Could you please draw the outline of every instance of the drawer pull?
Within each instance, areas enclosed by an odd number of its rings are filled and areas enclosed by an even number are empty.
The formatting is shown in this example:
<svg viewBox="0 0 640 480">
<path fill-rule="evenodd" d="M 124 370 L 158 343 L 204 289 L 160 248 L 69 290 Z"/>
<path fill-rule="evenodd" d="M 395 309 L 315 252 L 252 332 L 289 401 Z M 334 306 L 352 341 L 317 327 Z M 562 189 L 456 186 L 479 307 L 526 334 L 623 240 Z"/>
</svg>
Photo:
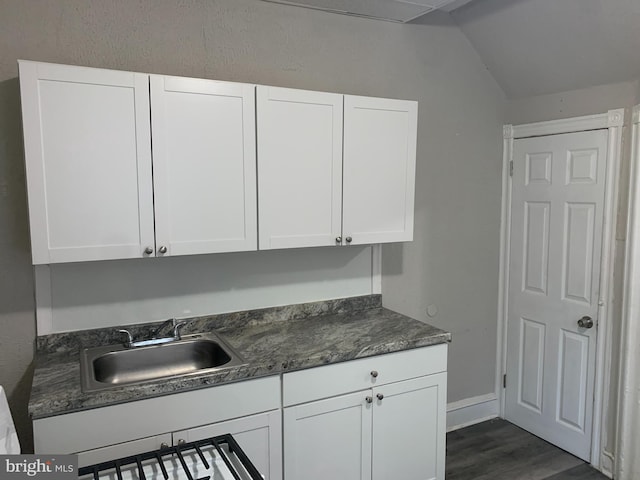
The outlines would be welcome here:
<svg viewBox="0 0 640 480">
<path fill-rule="evenodd" d="M 373 398 L 371 396 L 367 396 L 365 399 L 367 403 L 371 404 L 373 402 Z"/>
<path fill-rule="evenodd" d="M 378 371 L 374 370 L 370 372 L 370 373 L 373 378 L 377 378 L 378 376 Z"/>
<path fill-rule="evenodd" d="M 170 447 L 169 446 L 166 442 L 162 442 L 160 445 L 161 450 L 162 449 L 166 449 Z"/>
<path fill-rule="evenodd" d="M 384 395 L 380 393 L 379 392 L 376 396 L 378 400 L 382 401 L 384 397 Z"/>
</svg>

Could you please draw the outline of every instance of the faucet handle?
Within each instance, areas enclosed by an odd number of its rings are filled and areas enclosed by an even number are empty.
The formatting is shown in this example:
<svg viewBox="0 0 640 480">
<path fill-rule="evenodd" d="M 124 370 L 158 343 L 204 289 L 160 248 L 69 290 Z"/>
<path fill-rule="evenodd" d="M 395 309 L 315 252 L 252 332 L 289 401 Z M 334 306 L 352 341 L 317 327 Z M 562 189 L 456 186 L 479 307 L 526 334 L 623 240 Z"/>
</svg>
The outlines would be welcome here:
<svg viewBox="0 0 640 480">
<path fill-rule="evenodd" d="M 133 344 L 133 338 L 131 334 L 128 330 L 122 329 L 118 329 L 117 332 L 126 334 L 127 336 L 127 341 L 124 345 L 128 348 Z"/>
<path fill-rule="evenodd" d="M 181 321 L 174 324 L 173 333 L 174 340 L 175 339 L 179 340 L 181 339 L 180 330 L 183 326 L 187 324 L 188 323 L 185 319 L 185 321 Z"/>
</svg>

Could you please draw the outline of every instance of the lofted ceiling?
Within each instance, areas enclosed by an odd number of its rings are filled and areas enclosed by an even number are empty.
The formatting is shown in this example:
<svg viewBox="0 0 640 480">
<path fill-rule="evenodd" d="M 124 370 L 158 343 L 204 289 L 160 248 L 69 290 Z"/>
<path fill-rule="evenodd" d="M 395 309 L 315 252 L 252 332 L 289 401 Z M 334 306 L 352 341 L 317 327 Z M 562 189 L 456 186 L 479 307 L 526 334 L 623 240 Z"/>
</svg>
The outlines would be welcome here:
<svg viewBox="0 0 640 480">
<path fill-rule="evenodd" d="M 405 23 L 438 9 L 445 8 L 449 11 L 451 9 L 467 3 L 472 0 L 263 0 L 265 1 L 315 9 L 336 13 L 397 22 Z"/>
<path fill-rule="evenodd" d="M 516 99 L 626 81 L 640 81 L 640 0 L 262 0 L 270 2 L 306 7 L 330 12 L 405 23 L 436 10 L 449 12 L 509 99 Z"/>
<path fill-rule="evenodd" d="M 491 73 L 509 98 L 520 98 L 624 81 L 640 81 L 640 0 L 476 0 L 452 12 L 452 16 L 475 48 Z"/>
</svg>

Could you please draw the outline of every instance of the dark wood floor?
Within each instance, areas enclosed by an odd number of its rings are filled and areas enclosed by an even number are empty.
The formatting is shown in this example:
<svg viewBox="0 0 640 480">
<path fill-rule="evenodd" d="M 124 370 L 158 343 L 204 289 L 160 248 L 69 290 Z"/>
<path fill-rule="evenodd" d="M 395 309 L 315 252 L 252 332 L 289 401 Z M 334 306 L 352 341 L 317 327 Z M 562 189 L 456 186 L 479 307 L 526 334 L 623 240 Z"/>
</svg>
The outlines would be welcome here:
<svg viewBox="0 0 640 480">
<path fill-rule="evenodd" d="M 447 434 L 446 480 L 604 480 L 606 477 L 579 459 L 504 420 L 495 419 L 462 429 Z"/>
</svg>

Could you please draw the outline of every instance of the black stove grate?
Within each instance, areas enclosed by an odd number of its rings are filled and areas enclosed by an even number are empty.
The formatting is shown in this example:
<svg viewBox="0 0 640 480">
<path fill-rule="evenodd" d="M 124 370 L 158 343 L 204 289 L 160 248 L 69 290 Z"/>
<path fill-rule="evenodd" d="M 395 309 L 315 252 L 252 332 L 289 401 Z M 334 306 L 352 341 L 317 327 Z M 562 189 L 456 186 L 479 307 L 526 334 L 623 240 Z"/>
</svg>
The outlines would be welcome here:
<svg viewBox="0 0 640 480">
<path fill-rule="evenodd" d="M 233 476 L 235 480 L 243 480 L 232 463 L 222 446 L 226 445 L 229 451 L 236 456 L 252 480 L 263 480 L 263 478 L 230 433 L 206 439 L 185 443 L 140 454 L 100 463 L 90 466 L 79 468 L 79 476 L 92 475 L 94 480 L 100 480 L 100 472 L 114 469 L 118 480 L 123 480 L 121 468 L 136 465 L 139 480 L 146 480 L 142 463 L 151 460 L 155 460 L 159 466 L 165 480 L 170 479 L 164 463 L 163 457 L 171 458 L 175 455 L 179 460 L 182 468 L 188 480 L 210 480 L 209 476 L 195 479 L 188 467 L 183 454 L 196 452 L 205 467 L 209 469 L 209 464 L 200 448 L 212 445 L 215 449 Z"/>
</svg>

